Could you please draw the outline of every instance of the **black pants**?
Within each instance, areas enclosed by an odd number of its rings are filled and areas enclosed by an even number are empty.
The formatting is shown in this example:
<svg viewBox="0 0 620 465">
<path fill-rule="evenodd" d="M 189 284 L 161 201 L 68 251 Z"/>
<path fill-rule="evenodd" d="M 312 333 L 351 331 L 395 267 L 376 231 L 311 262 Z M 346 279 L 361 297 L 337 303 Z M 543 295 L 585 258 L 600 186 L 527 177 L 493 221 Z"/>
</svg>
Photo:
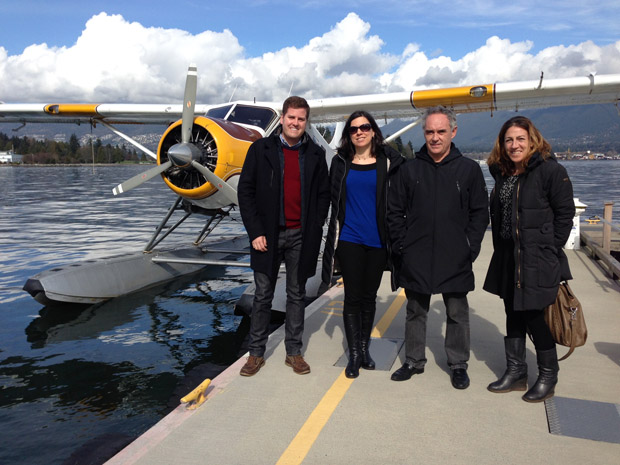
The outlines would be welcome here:
<svg viewBox="0 0 620 465">
<path fill-rule="evenodd" d="M 539 351 L 551 349 L 555 347 L 555 343 L 548 327 L 544 319 L 544 312 L 541 310 L 534 310 L 514 311 L 512 308 L 512 301 L 504 300 L 506 316 L 506 330 L 508 338 L 524 338 L 528 330 L 531 334 L 535 348 Z"/>
<path fill-rule="evenodd" d="M 377 248 L 344 241 L 339 241 L 336 253 L 342 274 L 344 285 L 344 313 L 358 313 L 375 310 L 377 292 L 387 263 L 387 253 L 385 248 Z"/>
<path fill-rule="evenodd" d="M 506 316 L 506 330 L 508 338 L 525 338 L 528 330 L 532 336 L 533 342 L 536 350 L 548 350 L 555 347 L 555 343 L 548 327 L 544 319 L 544 314 L 542 309 L 521 310 L 515 311 L 513 306 L 514 296 L 514 271 L 515 267 L 514 254 L 514 242 L 510 239 L 505 239 L 499 242 L 499 248 L 498 252 L 502 258 L 503 267 L 501 299 L 503 299 Z"/>
</svg>

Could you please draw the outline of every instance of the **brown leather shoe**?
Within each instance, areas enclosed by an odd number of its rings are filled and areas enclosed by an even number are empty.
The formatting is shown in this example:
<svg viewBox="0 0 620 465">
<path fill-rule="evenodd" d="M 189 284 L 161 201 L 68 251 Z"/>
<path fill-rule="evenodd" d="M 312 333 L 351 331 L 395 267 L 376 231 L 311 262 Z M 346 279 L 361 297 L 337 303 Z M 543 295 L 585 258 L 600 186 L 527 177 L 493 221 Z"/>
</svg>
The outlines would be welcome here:
<svg viewBox="0 0 620 465">
<path fill-rule="evenodd" d="M 252 376 L 256 374 L 265 363 L 264 357 L 261 357 L 250 355 L 247 360 L 245 364 L 240 371 L 240 376 Z"/>
<path fill-rule="evenodd" d="M 297 374 L 303 375 L 304 374 L 310 373 L 310 367 L 304 360 L 303 356 L 299 355 L 287 355 L 285 361 L 285 365 L 293 368 L 293 371 Z"/>
</svg>

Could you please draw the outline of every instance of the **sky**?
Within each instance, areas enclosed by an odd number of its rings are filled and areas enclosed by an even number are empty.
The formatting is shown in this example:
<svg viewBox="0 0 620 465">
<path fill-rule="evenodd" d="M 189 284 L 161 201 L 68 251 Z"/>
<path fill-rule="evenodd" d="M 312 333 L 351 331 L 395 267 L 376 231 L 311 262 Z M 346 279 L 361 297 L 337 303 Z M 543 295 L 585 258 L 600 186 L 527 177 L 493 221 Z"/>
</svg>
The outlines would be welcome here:
<svg viewBox="0 0 620 465">
<path fill-rule="evenodd" d="M 330 97 L 538 79 L 542 71 L 547 79 L 598 74 L 620 74 L 620 2 L 616 0 L 580 1 L 525 0 L 508 3 L 501 0 L 408 1 L 404 0 L 339 0 L 282 1 L 278 0 L 147 0 L 53 0 L 21 0 L 0 2 L 0 101 L 8 103 L 44 102 L 181 103 L 188 64 L 198 64 L 198 103 L 222 103 L 235 98 L 278 102 L 291 93 L 310 98 Z"/>
</svg>

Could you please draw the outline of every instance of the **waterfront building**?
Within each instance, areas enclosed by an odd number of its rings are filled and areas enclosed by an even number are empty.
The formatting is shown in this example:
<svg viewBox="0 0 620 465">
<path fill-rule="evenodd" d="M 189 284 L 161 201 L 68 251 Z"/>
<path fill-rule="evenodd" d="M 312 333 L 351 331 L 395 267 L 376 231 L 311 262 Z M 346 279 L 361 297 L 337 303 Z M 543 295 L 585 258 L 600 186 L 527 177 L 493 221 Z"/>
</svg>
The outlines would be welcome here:
<svg viewBox="0 0 620 465">
<path fill-rule="evenodd" d="M 22 163 L 23 159 L 23 155 L 16 154 L 11 150 L 9 151 L 0 151 L 0 163 Z"/>
</svg>

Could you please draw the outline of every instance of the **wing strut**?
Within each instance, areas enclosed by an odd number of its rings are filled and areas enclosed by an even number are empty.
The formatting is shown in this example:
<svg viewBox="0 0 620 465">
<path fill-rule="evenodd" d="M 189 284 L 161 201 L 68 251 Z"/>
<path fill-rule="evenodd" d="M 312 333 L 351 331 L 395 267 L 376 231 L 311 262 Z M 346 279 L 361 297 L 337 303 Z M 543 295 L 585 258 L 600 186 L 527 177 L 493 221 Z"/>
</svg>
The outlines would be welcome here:
<svg viewBox="0 0 620 465">
<path fill-rule="evenodd" d="M 394 140 L 406 132 L 412 129 L 416 126 L 421 123 L 422 119 L 423 118 L 417 118 L 416 120 L 409 124 L 404 127 L 390 136 L 386 138 L 386 142 L 390 142 Z"/>
<path fill-rule="evenodd" d="M 130 137 L 108 123 L 104 121 L 98 122 L 117 135 L 121 137 L 126 140 L 140 150 L 155 160 L 157 160 L 157 155 L 153 152 Z"/>
</svg>

